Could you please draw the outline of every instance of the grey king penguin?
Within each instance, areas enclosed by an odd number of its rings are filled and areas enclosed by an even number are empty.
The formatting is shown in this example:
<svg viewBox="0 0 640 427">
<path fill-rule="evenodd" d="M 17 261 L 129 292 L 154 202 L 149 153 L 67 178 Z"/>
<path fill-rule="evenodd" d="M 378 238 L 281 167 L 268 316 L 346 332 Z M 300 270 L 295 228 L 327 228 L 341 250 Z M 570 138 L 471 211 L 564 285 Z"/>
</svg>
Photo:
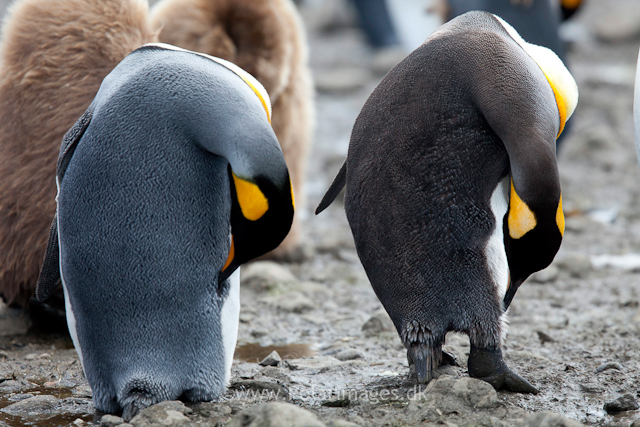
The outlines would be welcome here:
<svg viewBox="0 0 640 427">
<path fill-rule="evenodd" d="M 122 414 L 127 421 L 145 407 L 164 400 L 209 401 L 220 397 L 228 383 L 237 334 L 239 310 L 239 265 L 274 249 L 287 235 L 294 216 L 294 199 L 287 166 L 271 124 L 271 109 L 268 94 L 254 77 L 227 61 L 161 44 L 150 44 L 133 51 L 105 78 L 92 104 L 64 137 L 57 164 L 57 209 L 36 291 L 37 298 L 44 301 L 62 281 L 70 333 L 92 391 L 94 406 L 101 411 Z"/>
<path fill-rule="evenodd" d="M 420 384 L 431 380 L 442 359 L 442 345 L 449 330 L 469 334 L 471 348 L 467 366 L 470 376 L 487 381 L 497 389 L 536 393 L 537 389 L 507 366 L 502 355 L 508 308 L 519 286 L 529 275 L 549 265 L 560 247 L 564 229 L 561 191 L 555 153 L 555 141 L 577 105 L 578 93 L 576 83 L 559 58 L 549 49 L 527 43 L 504 20 L 485 12 L 468 12 L 443 25 L 384 77 L 366 102 L 353 127 L 346 160 L 315 212 L 322 212 L 346 186 L 344 205 L 358 254 L 374 290 L 395 325 Z"/>
</svg>

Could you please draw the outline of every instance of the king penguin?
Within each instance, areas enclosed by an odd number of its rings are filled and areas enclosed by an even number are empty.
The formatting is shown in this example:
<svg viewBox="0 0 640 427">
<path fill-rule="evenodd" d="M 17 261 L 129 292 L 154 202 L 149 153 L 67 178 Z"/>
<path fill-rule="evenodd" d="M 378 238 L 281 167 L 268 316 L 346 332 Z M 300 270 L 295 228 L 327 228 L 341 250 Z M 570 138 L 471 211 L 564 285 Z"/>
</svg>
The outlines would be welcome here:
<svg viewBox="0 0 640 427">
<path fill-rule="evenodd" d="M 564 229 L 561 191 L 554 144 L 577 105 L 578 91 L 572 76 L 552 50 L 526 43 L 510 25 L 492 14 L 477 11 L 464 14 L 441 26 L 419 47 L 387 74 L 366 102 L 353 127 L 347 159 L 315 212 L 325 210 L 346 184 L 345 209 L 360 259 L 376 294 L 393 321 L 416 372 L 418 383 L 429 382 L 442 359 L 442 347 L 447 331 L 468 333 L 471 345 L 468 366 L 470 376 L 487 381 L 497 389 L 534 393 L 538 390 L 504 363 L 501 347 L 506 331 L 507 310 L 519 286 L 529 275 L 549 265 L 560 247 Z"/>
<path fill-rule="evenodd" d="M 95 408 L 108 413 L 122 412 L 127 421 L 144 407 L 166 400 L 209 401 L 220 397 L 228 383 L 237 334 L 239 310 L 239 265 L 274 249 L 288 234 L 294 215 L 293 194 L 287 166 L 271 124 L 271 108 L 268 94 L 256 79 L 230 62 L 162 44 L 150 44 L 133 51 L 105 78 L 91 105 L 64 137 L 57 164 L 57 208 L 36 292 L 38 299 L 46 299 L 61 279 L 65 296 L 67 319 L 73 341 L 92 391 Z"/>
</svg>

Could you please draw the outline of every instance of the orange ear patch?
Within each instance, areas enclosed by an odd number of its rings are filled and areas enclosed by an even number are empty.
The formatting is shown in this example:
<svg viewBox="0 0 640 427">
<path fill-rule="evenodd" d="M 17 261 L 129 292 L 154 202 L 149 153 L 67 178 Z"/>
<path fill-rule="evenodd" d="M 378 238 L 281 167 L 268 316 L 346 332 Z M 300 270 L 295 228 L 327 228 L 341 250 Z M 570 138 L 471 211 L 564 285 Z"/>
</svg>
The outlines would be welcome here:
<svg viewBox="0 0 640 427">
<path fill-rule="evenodd" d="M 233 177 L 236 189 L 237 199 L 244 217 L 251 221 L 255 221 L 261 218 L 265 214 L 269 207 L 267 199 L 257 185 L 238 177 L 232 172 Z"/>
<path fill-rule="evenodd" d="M 221 271 L 225 271 L 231 263 L 233 260 L 235 255 L 234 240 L 232 235 L 231 237 L 231 244 L 227 260 L 226 261 L 224 266 Z"/>
<path fill-rule="evenodd" d="M 516 192 L 512 180 L 511 185 L 511 189 L 510 204 L 508 218 L 508 223 L 509 235 L 514 239 L 518 239 L 537 226 L 537 221 L 534 214 L 524 201 L 523 202 Z"/>
<path fill-rule="evenodd" d="M 565 226 L 565 220 L 563 212 L 562 203 L 562 196 L 560 196 L 559 202 L 556 214 L 556 222 L 559 230 L 562 236 L 564 234 Z"/>
</svg>

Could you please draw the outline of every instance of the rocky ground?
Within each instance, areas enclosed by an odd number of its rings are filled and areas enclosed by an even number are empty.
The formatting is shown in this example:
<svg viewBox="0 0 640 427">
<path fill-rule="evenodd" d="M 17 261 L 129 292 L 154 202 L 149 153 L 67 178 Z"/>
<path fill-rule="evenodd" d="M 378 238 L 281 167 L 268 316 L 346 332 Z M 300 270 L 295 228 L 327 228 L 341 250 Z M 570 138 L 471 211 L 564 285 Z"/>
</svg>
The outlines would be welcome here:
<svg viewBox="0 0 640 427">
<path fill-rule="evenodd" d="M 153 425 L 178 426 L 261 426 L 402 426 L 406 425 L 483 426 L 639 426 L 640 356 L 640 179 L 633 140 L 632 103 L 634 69 L 640 43 L 640 13 L 635 0 L 588 0 L 580 14 L 563 32 L 571 42 L 569 63 L 580 89 L 580 101 L 559 157 L 567 229 L 562 248 L 553 265 L 522 285 L 510 309 L 510 329 L 504 350 L 508 364 L 542 390 L 537 396 L 497 392 L 485 383 L 468 378 L 465 367 L 469 346 L 466 336 L 449 335 L 446 349 L 457 356 L 460 366 L 441 367 L 438 378 L 423 388 L 409 380 L 405 351 L 374 294 L 359 263 L 342 207 L 338 202 L 317 218 L 310 215 L 346 154 L 350 129 L 362 104 L 380 79 L 379 67 L 343 8 L 332 9 L 317 1 L 308 1 L 303 9 L 310 33 L 311 60 L 317 87 L 317 126 L 309 176 L 303 252 L 298 262 L 286 264 L 257 262 L 243 268 L 241 324 L 231 387 L 222 402 L 187 405 L 170 401 L 148 409 L 130 422 L 137 427 Z M 96 413 L 77 357 L 68 337 L 30 332 L 27 318 L 4 306 L 0 310 L 0 427 L 26 425 L 50 426 L 119 425 L 121 419 Z"/>
</svg>

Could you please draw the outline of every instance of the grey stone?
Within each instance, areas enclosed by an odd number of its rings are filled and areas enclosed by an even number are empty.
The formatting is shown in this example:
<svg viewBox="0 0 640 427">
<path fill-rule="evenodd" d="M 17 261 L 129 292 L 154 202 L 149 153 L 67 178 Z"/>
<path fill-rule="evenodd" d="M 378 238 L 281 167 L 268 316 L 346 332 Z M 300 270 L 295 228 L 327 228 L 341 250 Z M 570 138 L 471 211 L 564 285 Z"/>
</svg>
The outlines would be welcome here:
<svg viewBox="0 0 640 427">
<path fill-rule="evenodd" d="M 319 355 L 320 356 L 304 357 L 305 358 L 294 359 L 286 361 L 286 365 L 292 370 L 309 369 L 317 369 L 321 370 L 324 369 L 341 364 L 339 360 L 334 357 L 329 356 L 325 356 Z"/>
<path fill-rule="evenodd" d="M 274 262 L 266 261 L 258 261 L 245 266 L 241 270 L 241 281 L 243 288 L 249 288 L 256 292 L 262 293 L 266 292 L 273 293 L 280 293 L 298 284 L 297 278 L 286 268 Z"/>
<path fill-rule="evenodd" d="M 91 398 L 92 396 L 92 391 L 89 385 L 81 385 L 76 387 L 72 390 L 72 392 L 74 396 Z"/>
<path fill-rule="evenodd" d="M 355 349 L 343 349 L 334 355 L 335 358 L 341 361 L 345 361 L 349 360 L 360 359 L 364 358 L 364 357 L 363 353 Z"/>
<path fill-rule="evenodd" d="M 204 417 L 209 418 L 217 418 L 226 417 L 232 414 L 232 410 L 229 406 L 215 402 L 202 402 L 193 406 L 192 408 L 194 412 L 199 414 Z"/>
<path fill-rule="evenodd" d="M 102 417 L 100 421 L 100 426 L 107 427 L 112 427 L 121 425 L 125 422 L 124 421 L 121 417 L 116 416 L 107 414 Z"/>
<path fill-rule="evenodd" d="M 24 400 L 29 398 L 34 397 L 34 395 L 29 393 L 21 393 L 13 395 L 7 399 L 10 401 L 14 401 L 16 402 Z"/>
<path fill-rule="evenodd" d="M 327 407 L 345 407 L 349 406 L 350 402 L 350 400 L 348 396 L 344 397 L 335 396 L 322 402 L 321 405 Z"/>
<path fill-rule="evenodd" d="M 267 402 L 247 409 L 242 411 L 231 420 L 227 427 L 278 427 L 282 426 L 293 427 L 325 427 L 325 425 L 317 419 L 315 415 L 308 411 L 290 404 L 281 402 Z"/>
<path fill-rule="evenodd" d="M 179 401 L 165 401 L 151 406 L 143 410 L 129 422 L 135 427 L 153 427 L 157 426 L 174 427 L 187 425 L 190 421 L 185 415 L 191 413 L 192 410 Z"/>
<path fill-rule="evenodd" d="M 281 364 L 282 360 L 282 359 L 278 353 L 274 350 L 260 362 L 259 361 L 259 365 L 264 366 L 277 366 Z"/>
<path fill-rule="evenodd" d="M 35 396 L 18 402 L 1 409 L 0 410 L 1 411 L 14 416 L 27 417 L 39 417 L 51 414 L 59 404 L 59 399 L 49 395 L 42 395 L 40 396 Z"/>
<path fill-rule="evenodd" d="M 605 411 L 610 414 L 615 413 L 638 409 L 640 407 L 634 397 L 630 394 L 626 394 L 610 402 L 606 402 L 604 406 Z"/>
<path fill-rule="evenodd" d="M 362 330 L 365 336 L 369 337 L 377 335 L 383 332 L 390 332 L 395 331 L 395 327 L 392 321 L 388 315 L 385 310 L 379 310 L 371 316 L 365 323 L 362 327 Z"/>
<path fill-rule="evenodd" d="M 425 391 L 418 394 L 411 400 L 410 405 L 414 410 L 419 408 L 420 404 L 426 403 L 428 407 L 432 407 L 439 413 L 454 413 L 460 410 L 461 405 L 476 409 L 479 408 L 491 408 L 497 405 L 498 399 L 497 393 L 493 387 L 486 382 L 472 378 L 466 377 L 458 378 L 448 375 L 442 375 L 440 378 L 432 380 Z"/>
<path fill-rule="evenodd" d="M 579 422 L 556 413 L 545 411 L 534 414 L 525 420 L 520 427 L 580 427 L 584 425 Z"/>
<path fill-rule="evenodd" d="M 616 362 L 608 362 L 602 364 L 596 369 L 595 373 L 599 373 L 612 369 L 620 371 L 624 370 L 623 369 L 623 367 L 620 363 Z"/>
<path fill-rule="evenodd" d="M 267 400 L 290 399 L 290 394 L 286 385 L 268 381 L 250 380 L 238 380 L 231 383 L 229 390 L 236 390 L 240 392 L 249 392 L 247 397 L 252 397 L 259 398 L 263 400 Z"/>
<path fill-rule="evenodd" d="M 329 427 L 359 427 L 359 425 L 355 423 L 346 420 L 340 419 L 334 419 L 329 421 L 328 426 Z"/>
<path fill-rule="evenodd" d="M 313 301 L 305 296 L 298 292 L 290 292 L 278 297 L 276 302 L 276 306 L 281 309 L 287 312 L 299 313 L 303 313 L 312 310 L 316 307 Z"/>
<path fill-rule="evenodd" d="M 22 379 L 23 380 L 7 380 L 1 383 L 0 384 L 0 393 L 14 393 L 23 391 L 31 389 L 37 387 L 37 385 L 26 380 Z"/>
<path fill-rule="evenodd" d="M 536 331 L 537 334 L 542 344 L 549 342 L 555 342 L 556 340 L 554 339 L 546 333 L 542 331 Z"/>
</svg>

